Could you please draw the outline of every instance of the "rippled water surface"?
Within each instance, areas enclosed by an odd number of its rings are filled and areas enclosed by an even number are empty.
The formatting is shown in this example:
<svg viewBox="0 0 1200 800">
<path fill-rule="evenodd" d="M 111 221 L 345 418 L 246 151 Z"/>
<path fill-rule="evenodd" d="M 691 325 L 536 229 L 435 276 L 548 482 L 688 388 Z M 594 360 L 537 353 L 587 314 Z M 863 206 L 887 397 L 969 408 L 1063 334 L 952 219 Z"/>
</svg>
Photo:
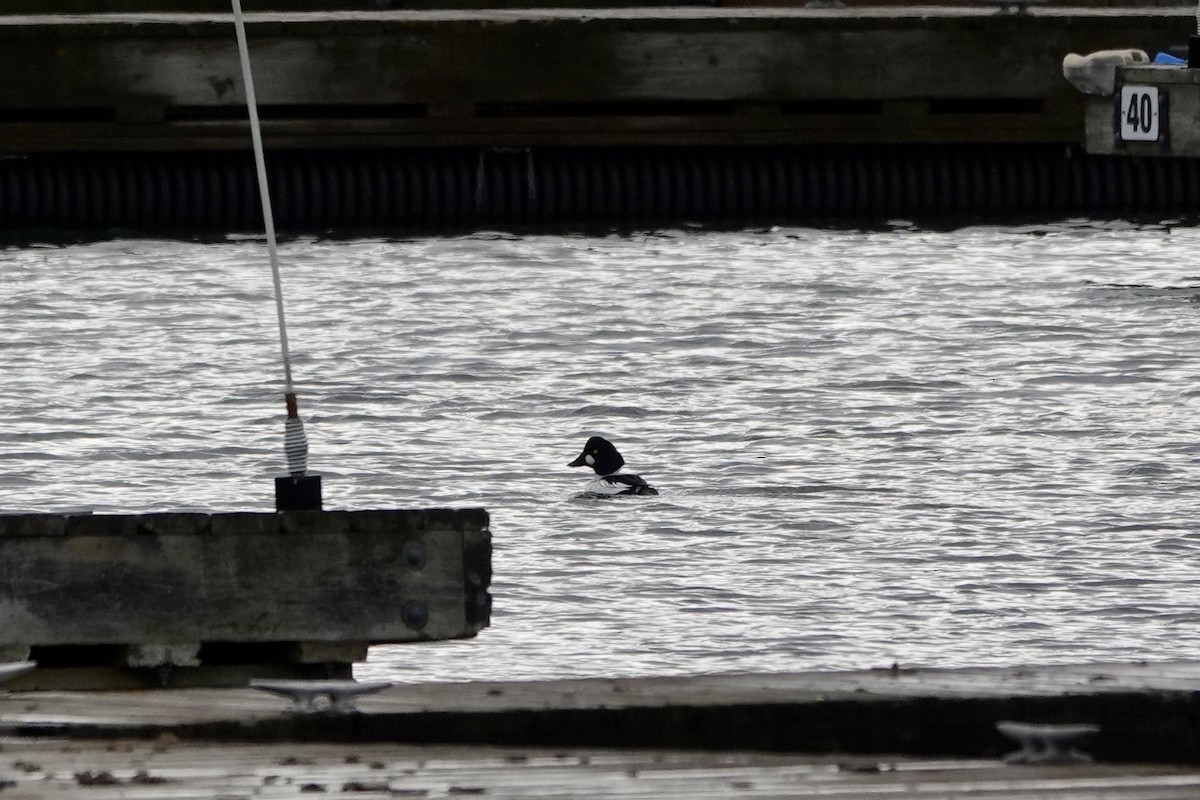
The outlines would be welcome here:
<svg viewBox="0 0 1200 800">
<path fill-rule="evenodd" d="M 513 679 L 917 665 L 978 665 L 1196 656 L 1200 649 L 1200 451 L 1196 430 L 1200 373 L 1200 230 L 1076 222 L 1032 228 L 854 231 L 787 229 L 747 232 L 670 231 L 623 236 L 487 235 L 407 240 L 294 241 L 283 245 L 284 280 L 296 376 L 316 470 L 324 474 L 327 508 L 485 506 L 491 513 L 495 547 L 494 624 L 473 641 L 374 649 L 358 675 L 402 679 Z M 281 369 L 269 271 L 261 242 L 121 241 L 0 249 L 0 509 L 34 511 L 267 510 L 282 459 Z M 564 466 L 596 432 L 610 437 L 662 496 L 601 502 L 572 499 L 588 476 Z"/>
</svg>

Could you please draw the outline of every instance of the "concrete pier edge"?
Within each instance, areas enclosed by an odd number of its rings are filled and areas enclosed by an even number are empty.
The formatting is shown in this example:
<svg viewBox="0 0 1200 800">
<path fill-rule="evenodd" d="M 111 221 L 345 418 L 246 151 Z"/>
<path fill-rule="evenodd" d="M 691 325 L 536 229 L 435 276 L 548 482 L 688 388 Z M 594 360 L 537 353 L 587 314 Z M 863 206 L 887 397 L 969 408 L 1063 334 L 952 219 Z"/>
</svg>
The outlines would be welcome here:
<svg viewBox="0 0 1200 800">
<path fill-rule="evenodd" d="M 367 659 L 368 645 L 470 638 L 490 623 L 491 537 L 486 510 L 456 509 L 116 514 L 0 514 L 0 560 L 8 570 L 0 605 L 0 658 L 13 661 L 34 660 L 42 667 L 9 684 L 10 689 L 120 689 L 135 686 L 244 686 L 250 677 L 350 677 L 350 664 Z"/>
</svg>

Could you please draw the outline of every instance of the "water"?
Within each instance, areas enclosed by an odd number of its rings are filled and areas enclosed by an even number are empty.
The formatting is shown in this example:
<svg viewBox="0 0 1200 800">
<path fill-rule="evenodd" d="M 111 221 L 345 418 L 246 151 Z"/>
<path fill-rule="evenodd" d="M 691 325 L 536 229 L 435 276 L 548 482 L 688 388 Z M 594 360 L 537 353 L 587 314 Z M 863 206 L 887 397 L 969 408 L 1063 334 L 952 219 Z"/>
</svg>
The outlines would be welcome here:
<svg viewBox="0 0 1200 800">
<path fill-rule="evenodd" d="M 933 665 L 950 666 L 1194 657 L 1200 646 L 1200 501 L 1195 490 L 1200 454 L 1194 431 L 1200 378 L 1200 229 L 1073 221 L 1054 225 L 957 229 L 680 231 L 604 236 L 482 234 L 410 240 L 293 241 L 281 249 L 295 368 L 315 468 L 324 474 L 327 508 L 486 506 L 493 516 L 494 624 L 473 641 L 375 648 L 359 677 L 404 679 L 523 679 Z M 281 380 L 270 276 L 261 242 L 116 241 L 0 250 L 0 508 L 7 511 L 267 510 L 274 476 L 283 467 Z M 594 432 L 610 437 L 662 496 L 602 502 L 574 500 L 588 476 L 565 467 Z"/>
</svg>

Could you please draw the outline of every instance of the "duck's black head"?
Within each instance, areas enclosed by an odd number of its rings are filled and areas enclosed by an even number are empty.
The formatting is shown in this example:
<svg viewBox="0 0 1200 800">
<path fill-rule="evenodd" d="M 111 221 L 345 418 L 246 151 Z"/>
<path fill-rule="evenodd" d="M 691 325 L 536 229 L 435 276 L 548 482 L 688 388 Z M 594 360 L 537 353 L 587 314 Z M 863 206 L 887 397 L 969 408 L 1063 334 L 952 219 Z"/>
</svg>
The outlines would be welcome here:
<svg viewBox="0 0 1200 800">
<path fill-rule="evenodd" d="M 597 475 L 609 475 L 617 472 L 625 463 L 623 458 L 614 446 L 608 441 L 601 437 L 590 437 L 581 454 L 573 461 L 567 465 L 571 467 L 591 466 Z"/>
</svg>

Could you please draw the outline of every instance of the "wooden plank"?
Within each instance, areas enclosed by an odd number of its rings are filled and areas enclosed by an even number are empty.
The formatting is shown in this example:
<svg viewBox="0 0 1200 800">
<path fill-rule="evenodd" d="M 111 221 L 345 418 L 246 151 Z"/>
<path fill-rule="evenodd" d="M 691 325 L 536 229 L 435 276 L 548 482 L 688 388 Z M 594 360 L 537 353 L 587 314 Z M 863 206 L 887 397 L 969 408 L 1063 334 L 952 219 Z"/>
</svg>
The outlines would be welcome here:
<svg viewBox="0 0 1200 800">
<path fill-rule="evenodd" d="M 554 750 L 509 748 L 399 747 L 392 745 L 200 745 L 170 740 L 97 743 L 3 739 L 0 779 L 8 781 L 4 797 L 135 798 L 289 797 L 307 793 L 337 797 L 492 798 L 569 797 L 672 798 L 858 798 L 880 794 L 898 798 L 976 797 L 1015 800 L 1053 796 L 1067 800 L 1103 796 L 1109 800 L 1192 798 L 1200 792 L 1200 769 L 1145 766 L 1006 767 L 994 761 L 943 761 L 909 759 L 657 751 Z"/>
</svg>

